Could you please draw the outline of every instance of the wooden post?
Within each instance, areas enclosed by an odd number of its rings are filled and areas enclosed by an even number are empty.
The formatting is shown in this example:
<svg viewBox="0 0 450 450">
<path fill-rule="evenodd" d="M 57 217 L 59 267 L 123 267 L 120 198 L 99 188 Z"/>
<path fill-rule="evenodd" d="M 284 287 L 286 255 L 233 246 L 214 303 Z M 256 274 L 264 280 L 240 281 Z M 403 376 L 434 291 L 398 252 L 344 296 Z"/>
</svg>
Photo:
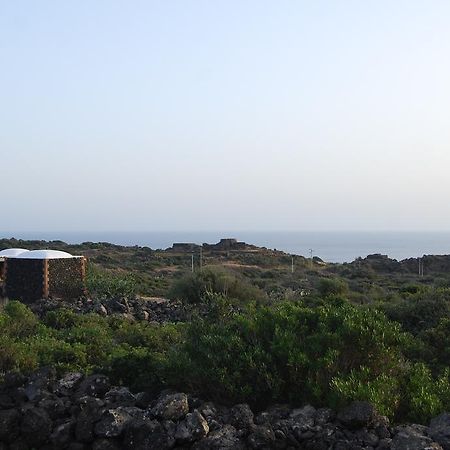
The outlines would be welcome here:
<svg viewBox="0 0 450 450">
<path fill-rule="evenodd" d="M 88 295 L 86 283 L 86 263 L 87 261 L 85 257 L 82 257 L 81 268 L 81 276 L 82 278 L 83 292 L 86 297 Z"/>
<path fill-rule="evenodd" d="M 48 268 L 49 264 L 49 260 L 44 258 L 43 263 L 43 298 L 47 299 L 49 296 L 49 272 Z"/>
</svg>

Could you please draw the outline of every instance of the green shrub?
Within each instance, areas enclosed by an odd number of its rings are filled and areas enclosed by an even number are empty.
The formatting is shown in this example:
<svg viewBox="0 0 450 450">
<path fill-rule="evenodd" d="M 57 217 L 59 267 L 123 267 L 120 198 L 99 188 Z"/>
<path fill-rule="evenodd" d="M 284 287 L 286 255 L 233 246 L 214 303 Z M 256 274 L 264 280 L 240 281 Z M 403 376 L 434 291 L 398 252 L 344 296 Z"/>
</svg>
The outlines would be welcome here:
<svg viewBox="0 0 450 450">
<path fill-rule="evenodd" d="M 3 334 L 7 334 L 16 338 L 23 338 L 34 334 L 37 330 L 39 323 L 38 319 L 27 306 L 20 302 L 16 301 L 9 301 L 4 307 L 3 312 L 0 316 L 0 326 Z"/>
<path fill-rule="evenodd" d="M 166 387 L 165 378 L 167 357 L 163 353 L 153 352 L 146 348 L 140 347 L 135 348 L 131 347 L 122 346 L 114 352 L 112 356 L 106 373 L 110 376 L 112 382 L 128 386 L 133 390 L 144 390 L 155 394 L 159 392 L 162 388 Z"/>
<path fill-rule="evenodd" d="M 146 386 L 144 372 L 148 364 L 143 365 L 141 372 L 142 376 L 138 377 L 135 370 L 140 361 L 145 362 L 141 355 L 162 363 L 169 348 L 180 339 L 181 326 L 173 325 L 157 326 L 144 322 L 133 323 L 118 317 L 104 318 L 95 314 L 80 315 L 66 309 L 48 312 L 41 323 L 28 307 L 18 302 L 11 302 L 0 315 L 0 375 L 11 369 L 28 373 L 42 366 L 54 366 L 60 373 L 69 370 L 93 371 L 98 370 L 107 372 L 114 379 L 122 379 L 127 372 L 126 382 L 134 386 Z"/>
<path fill-rule="evenodd" d="M 422 352 L 422 359 L 428 362 L 431 368 L 438 373 L 449 367 L 450 363 L 450 318 L 442 318 L 438 324 L 433 328 L 428 329 L 418 335 L 424 346 L 425 351 Z"/>
<path fill-rule="evenodd" d="M 351 371 L 349 375 L 340 375 L 333 378 L 331 384 L 333 395 L 330 403 L 336 408 L 340 407 L 351 400 L 364 400 L 370 402 L 376 407 L 378 412 L 389 417 L 393 417 L 399 404 L 400 398 L 400 389 L 398 377 L 384 373 L 375 378 L 367 367 L 361 367 L 360 369 Z"/>
<path fill-rule="evenodd" d="M 236 309 L 236 300 L 230 300 L 224 295 L 207 291 L 205 295 L 210 304 L 208 316 L 194 319 L 191 323 L 156 325 L 146 322 L 131 322 L 120 316 L 103 317 L 93 314 L 80 315 L 65 309 L 49 312 L 40 322 L 27 306 L 12 301 L 0 313 L 0 376 L 10 369 L 28 373 L 42 366 L 53 366 L 60 372 L 75 370 L 87 372 L 99 370 L 109 375 L 114 383 L 123 383 L 135 389 L 155 392 L 167 387 L 198 393 L 203 397 L 227 403 L 248 402 L 259 409 L 273 402 L 290 402 L 299 406 L 307 402 L 316 405 L 339 407 L 355 399 L 370 401 L 383 413 L 398 421 L 405 420 L 423 422 L 444 410 L 450 409 L 449 318 L 443 318 L 434 326 L 413 336 L 402 331 L 400 324 L 391 321 L 379 310 L 354 305 L 334 295 L 326 299 L 308 298 L 302 301 L 277 303 L 274 307 L 249 301 Z"/>
<path fill-rule="evenodd" d="M 174 283 L 169 293 L 169 297 L 182 300 L 184 302 L 190 304 L 200 303 L 213 294 L 220 294 L 228 298 L 246 302 L 251 300 L 256 301 L 263 301 L 267 300 L 266 294 L 260 289 L 250 284 L 243 278 L 223 269 L 213 268 L 206 268 L 192 274 L 188 274 Z"/>
<path fill-rule="evenodd" d="M 26 343 L 18 341 L 6 335 L 0 335 L 0 376 L 9 371 L 14 370 L 28 373 L 38 368 L 39 364 L 38 356 L 35 353 L 31 352 Z"/>
<path fill-rule="evenodd" d="M 411 366 L 403 380 L 402 385 L 402 401 L 398 413 L 399 418 L 405 420 L 422 423 L 427 422 L 433 417 L 437 415 L 444 410 L 444 405 L 447 401 L 447 396 L 450 391 L 450 380 L 448 372 L 438 379 L 434 379 L 428 367 L 422 363 L 417 363 Z M 450 406 L 447 403 L 446 407 Z"/>
<path fill-rule="evenodd" d="M 317 404 L 326 404 L 332 397 L 332 380 L 337 376 L 366 368 L 366 376 L 373 380 L 380 376 L 395 376 L 402 359 L 399 347 L 402 337 L 398 326 L 389 322 L 381 313 L 359 309 L 348 304 L 309 308 L 298 304 L 287 303 L 274 307 L 261 307 L 248 314 L 236 314 L 219 322 L 214 323 L 203 320 L 196 321 L 188 329 L 186 342 L 174 356 L 174 372 L 180 374 L 183 383 L 205 395 L 226 402 L 246 401 L 260 407 L 271 401 L 313 402 Z"/>
<path fill-rule="evenodd" d="M 450 289 L 439 289 L 429 288 L 418 293 L 409 296 L 396 302 L 383 303 L 382 308 L 390 319 L 400 323 L 405 330 L 416 335 L 421 332 L 437 326 L 441 319 L 450 317 Z"/>
<path fill-rule="evenodd" d="M 77 325 L 81 321 L 81 316 L 70 310 L 65 308 L 61 308 L 56 310 L 50 311 L 44 316 L 43 321 L 44 324 L 50 327 L 58 330 L 62 330 L 70 328 Z"/>
<path fill-rule="evenodd" d="M 94 265 L 90 264 L 88 268 L 86 280 L 87 290 L 91 296 L 98 299 L 121 298 L 133 298 L 136 294 L 136 281 L 133 275 L 129 273 L 112 272 L 100 268 Z"/>
<path fill-rule="evenodd" d="M 37 337 L 24 343 L 26 349 L 26 353 L 30 355 L 34 355 L 39 366 L 50 366 L 55 368 L 60 373 L 68 371 L 87 371 L 90 367 L 88 361 L 89 353 L 85 345 L 78 343 L 69 343 L 55 337 L 47 336 L 37 336 Z M 29 368 L 25 368 L 20 364 L 22 371 L 28 372 Z"/>
<path fill-rule="evenodd" d="M 324 297 L 335 296 L 345 296 L 348 294 L 349 290 L 348 284 L 343 279 L 339 278 L 320 278 L 317 283 L 316 287 L 320 296 Z"/>
</svg>

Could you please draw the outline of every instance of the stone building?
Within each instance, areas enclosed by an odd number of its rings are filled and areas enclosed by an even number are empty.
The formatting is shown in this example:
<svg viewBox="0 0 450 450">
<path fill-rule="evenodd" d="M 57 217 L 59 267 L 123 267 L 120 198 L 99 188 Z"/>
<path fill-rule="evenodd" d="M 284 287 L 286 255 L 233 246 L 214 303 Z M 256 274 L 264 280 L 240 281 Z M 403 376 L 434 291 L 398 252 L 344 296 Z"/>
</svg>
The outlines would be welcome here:
<svg viewBox="0 0 450 450">
<path fill-rule="evenodd" d="M 2 293 L 3 297 L 29 303 L 42 298 L 56 298 L 69 300 L 78 298 L 86 293 L 85 280 L 85 271 L 86 259 L 81 256 L 73 256 L 65 252 L 54 250 L 32 250 L 34 251 L 12 252 L 7 253 L 3 258 L 1 271 L 3 283 Z"/>
<path fill-rule="evenodd" d="M 201 246 L 197 244 L 193 243 L 185 243 L 180 242 L 176 243 L 173 243 L 171 250 L 174 252 L 184 253 L 188 252 L 192 252 L 200 248 Z"/>
<path fill-rule="evenodd" d="M 6 261 L 5 263 L 6 258 L 18 256 L 20 254 L 28 251 L 29 250 L 18 248 L 11 248 L 5 249 L 0 251 L 0 299 L 5 297 L 4 289 L 5 285 L 5 271 L 6 265 L 5 267 Z"/>
</svg>

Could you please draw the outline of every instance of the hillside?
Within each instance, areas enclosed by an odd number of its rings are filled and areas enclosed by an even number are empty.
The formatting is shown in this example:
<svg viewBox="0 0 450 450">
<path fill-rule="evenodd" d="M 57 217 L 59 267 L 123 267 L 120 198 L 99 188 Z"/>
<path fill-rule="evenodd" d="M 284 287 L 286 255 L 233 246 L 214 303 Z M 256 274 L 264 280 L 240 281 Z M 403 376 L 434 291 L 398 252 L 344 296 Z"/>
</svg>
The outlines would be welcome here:
<svg viewBox="0 0 450 450">
<path fill-rule="evenodd" d="M 109 377 L 109 382 L 149 397 L 151 403 L 129 412 L 125 403 L 109 404 L 106 398 L 86 400 L 97 408 L 99 428 L 86 442 L 86 448 L 116 448 L 127 439 L 127 426 L 148 431 L 148 422 L 135 424 L 135 414 L 150 414 L 169 391 L 188 394 L 192 400 L 185 412 L 212 431 L 192 438 L 189 424 L 180 416 L 164 436 L 170 440 L 167 448 L 275 448 L 344 448 L 441 449 L 432 435 L 436 422 L 442 436 L 438 441 L 445 450 L 445 436 L 450 436 L 450 377 L 450 293 L 447 256 L 423 257 L 423 275 L 413 269 L 418 260 L 395 261 L 378 254 L 346 264 L 330 264 L 242 243 L 225 242 L 200 247 L 182 246 L 163 250 L 98 243 L 69 245 L 62 242 L 0 241 L 0 247 L 53 248 L 88 256 L 88 296 L 69 300 L 45 299 L 26 305 L 12 299 L 0 310 L 0 376 L 6 384 L 11 377 L 33 377 L 41 370 L 52 370 L 52 383 L 71 372 L 81 373 L 77 379 L 96 373 Z M 355 430 L 332 413 L 323 424 L 315 413 L 325 407 L 335 412 L 351 408 L 355 401 L 364 403 L 376 417 L 386 416 L 384 436 L 370 419 Z M 20 397 L 6 408 L 12 424 L 28 419 L 14 411 L 40 410 L 48 429 L 43 439 L 47 444 L 62 423 L 59 415 L 49 421 L 41 410 L 47 404 Z M 228 418 L 200 419 L 192 405 L 199 397 L 226 409 Z M 81 414 L 77 406 L 64 411 L 71 442 L 81 443 L 75 431 Z M 245 402 L 245 414 L 268 418 L 268 424 L 260 418 L 244 430 L 236 421 Z M 298 432 L 296 409 L 309 404 L 306 420 L 310 425 Z M 285 416 L 269 416 L 278 404 L 286 405 Z M 148 418 L 157 429 L 164 425 L 157 414 Z M 108 427 L 119 427 L 118 435 L 105 436 Z M 406 422 L 429 425 L 400 427 Z M 30 439 L 26 426 L 23 439 Z M 51 393 L 52 402 L 61 402 Z"/>
</svg>

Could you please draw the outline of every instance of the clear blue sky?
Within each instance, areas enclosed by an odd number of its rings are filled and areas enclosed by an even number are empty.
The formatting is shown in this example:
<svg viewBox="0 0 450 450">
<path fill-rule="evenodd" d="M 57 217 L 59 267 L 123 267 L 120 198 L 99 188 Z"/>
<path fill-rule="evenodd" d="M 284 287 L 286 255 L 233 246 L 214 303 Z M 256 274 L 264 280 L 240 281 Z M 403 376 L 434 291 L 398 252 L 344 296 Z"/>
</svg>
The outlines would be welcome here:
<svg viewBox="0 0 450 450">
<path fill-rule="evenodd" d="M 15 231 L 28 230 L 262 230 L 381 229 L 450 230 L 450 4 L 449 0 L 307 1 L 225 0 L 118 1 L 0 0 L 0 156 L 2 188 L 0 229 Z"/>
</svg>

